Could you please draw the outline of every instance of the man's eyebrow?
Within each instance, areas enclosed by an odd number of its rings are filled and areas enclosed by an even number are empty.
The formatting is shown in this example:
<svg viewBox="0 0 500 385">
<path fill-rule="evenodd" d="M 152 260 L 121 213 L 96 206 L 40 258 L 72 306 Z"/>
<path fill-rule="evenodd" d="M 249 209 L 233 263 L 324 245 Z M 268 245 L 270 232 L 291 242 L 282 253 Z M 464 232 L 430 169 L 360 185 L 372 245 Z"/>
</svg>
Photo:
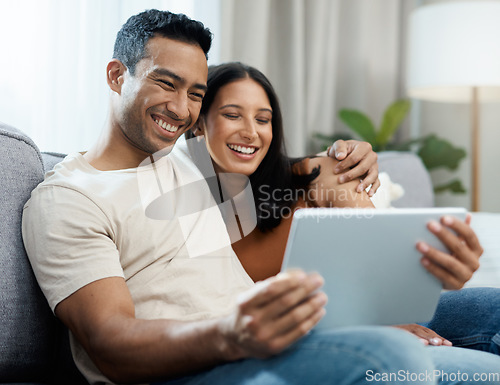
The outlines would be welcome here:
<svg viewBox="0 0 500 385">
<path fill-rule="evenodd" d="M 186 80 L 182 77 L 175 73 L 167 69 L 163 68 L 157 68 L 152 71 L 152 74 L 162 76 L 166 76 L 172 78 L 183 85 L 186 84 Z M 193 85 L 194 87 L 202 90 L 206 92 L 207 88 L 206 84 L 197 83 Z"/>
</svg>

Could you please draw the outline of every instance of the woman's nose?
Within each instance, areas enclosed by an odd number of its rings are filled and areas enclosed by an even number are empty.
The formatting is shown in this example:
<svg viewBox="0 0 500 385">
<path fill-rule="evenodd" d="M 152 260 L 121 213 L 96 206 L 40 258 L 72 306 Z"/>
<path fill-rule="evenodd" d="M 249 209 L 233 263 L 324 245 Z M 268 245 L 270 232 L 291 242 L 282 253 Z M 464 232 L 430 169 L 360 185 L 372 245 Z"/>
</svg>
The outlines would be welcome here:
<svg viewBox="0 0 500 385">
<path fill-rule="evenodd" d="M 253 140 L 257 138 L 258 136 L 257 130 L 255 126 L 255 123 L 251 122 L 245 122 L 245 127 L 240 130 L 240 135 L 244 138 L 249 140 Z"/>
</svg>

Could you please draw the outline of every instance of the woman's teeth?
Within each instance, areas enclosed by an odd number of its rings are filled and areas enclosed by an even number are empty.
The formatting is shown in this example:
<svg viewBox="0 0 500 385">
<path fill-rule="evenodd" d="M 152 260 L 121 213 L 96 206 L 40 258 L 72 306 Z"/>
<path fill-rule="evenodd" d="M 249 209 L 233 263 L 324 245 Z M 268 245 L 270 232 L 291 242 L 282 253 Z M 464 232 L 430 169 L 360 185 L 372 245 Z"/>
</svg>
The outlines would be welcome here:
<svg viewBox="0 0 500 385">
<path fill-rule="evenodd" d="M 169 132 L 176 133 L 179 128 L 180 127 L 173 126 L 167 123 L 160 119 L 161 120 L 156 120 L 155 118 L 155 122 L 161 127 L 165 130 Z"/>
<path fill-rule="evenodd" d="M 252 147 L 247 147 L 236 145 L 230 144 L 226 145 L 232 150 L 245 154 L 253 154 L 257 149 L 258 148 Z"/>
</svg>

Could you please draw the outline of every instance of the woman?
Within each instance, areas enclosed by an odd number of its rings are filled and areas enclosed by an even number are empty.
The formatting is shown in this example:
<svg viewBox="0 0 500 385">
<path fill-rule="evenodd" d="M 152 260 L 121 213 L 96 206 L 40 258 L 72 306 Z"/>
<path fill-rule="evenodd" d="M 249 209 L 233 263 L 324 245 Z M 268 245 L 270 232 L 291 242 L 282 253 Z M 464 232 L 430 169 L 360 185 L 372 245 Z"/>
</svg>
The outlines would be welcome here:
<svg viewBox="0 0 500 385">
<path fill-rule="evenodd" d="M 257 228 L 250 234 L 232 245 L 243 266 L 254 281 L 262 280 L 279 273 L 293 213 L 296 208 L 309 207 L 373 207 L 368 195 L 363 189 L 361 193 L 355 192 L 360 182 L 356 179 L 341 185 L 333 175 L 338 161 L 325 156 L 291 160 L 285 153 L 282 120 L 278 99 L 270 82 L 260 71 L 240 63 L 230 63 L 209 68 L 208 90 L 205 96 L 194 135 L 204 135 L 216 172 L 237 173 L 247 175 L 251 182 L 257 213 Z M 256 245 L 267 253 L 255 253 Z"/>
<path fill-rule="evenodd" d="M 339 184 L 336 177 L 332 177 L 337 161 L 327 157 L 317 157 L 298 159 L 290 159 L 285 155 L 281 114 L 277 96 L 268 79 L 258 70 L 240 63 L 229 63 L 209 68 L 208 90 L 203 101 L 199 120 L 193 132 L 186 133 L 188 137 L 203 135 L 216 172 L 229 172 L 247 175 L 251 182 L 257 213 L 257 226 L 252 233 L 232 245 L 243 266 L 255 282 L 279 273 L 293 212 L 296 208 L 325 206 L 346 207 L 373 207 L 366 192 L 357 193 L 358 181 L 354 180 L 344 184 Z M 498 353 L 498 345 L 491 340 L 490 330 L 498 330 L 498 320 L 492 319 L 491 310 L 483 306 L 477 306 L 476 300 L 483 296 L 481 303 L 497 303 L 491 299 L 497 297 L 497 292 L 482 292 L 472 296 L 470 291 L 445 293 L 435 318 L 429 326 L 444 335 L 448 334 L 448 322 L 443 322 L 455 317 L 458 325 L 466 325 L 460 335 L 455 334 L 457 345 L 469 340 L 469 330 L 482 331 L 489 335 L 476 348 Z M 452 345 L 449 341 L 441 337 L 432 330 L 416 324 L 400 326 L 421 338 L 425 344 L 440 345 Z M 481 312 L 480 319 L 469 317 L 468 307 Z M 460 315 L 455 312 L 460 301 Z"/>
</svg>

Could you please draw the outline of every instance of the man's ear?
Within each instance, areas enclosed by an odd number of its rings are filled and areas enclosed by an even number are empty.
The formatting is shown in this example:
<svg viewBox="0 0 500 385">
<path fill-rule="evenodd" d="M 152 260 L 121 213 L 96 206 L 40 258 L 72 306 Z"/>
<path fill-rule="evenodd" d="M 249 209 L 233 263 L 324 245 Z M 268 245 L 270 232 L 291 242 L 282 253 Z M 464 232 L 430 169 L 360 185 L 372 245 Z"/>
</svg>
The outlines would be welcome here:
<svg viewBox="0 0 500 385">
<path fill-rule="evenodd" d="M 106 69 L 107 71 L 107 81 L 108 85 L 111 89 L 119 94 L 121 93 L 121 88 L 124 79 L 124 75 L 127 70 L 126 66 L 120 61 L 116 59 L 112 59 L 108 64 Z"/>
</svg>

